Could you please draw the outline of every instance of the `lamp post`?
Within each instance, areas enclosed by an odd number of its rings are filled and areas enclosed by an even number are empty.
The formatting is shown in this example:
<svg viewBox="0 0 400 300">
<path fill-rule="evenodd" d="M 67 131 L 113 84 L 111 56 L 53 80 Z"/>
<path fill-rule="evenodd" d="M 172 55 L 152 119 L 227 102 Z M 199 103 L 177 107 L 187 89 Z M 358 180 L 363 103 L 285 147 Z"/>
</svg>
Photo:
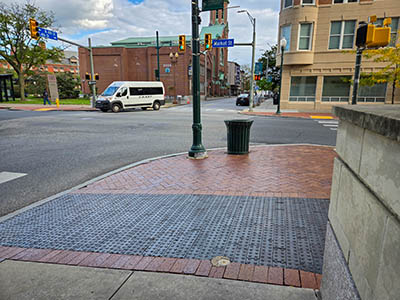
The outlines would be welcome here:
<svg viewBox="0 0 400 300">
<path fill-rule="evenodd" d="M 283 61 L 284 57 L 284 52 L 287 45 L 287 42 L 285 38 L 283 37 L 280 42 L 281 52 L 281 57 L 280 74 L 280 84 L 279 88 L 278 105 L 276 114 L 280 114 L 280 105 L 281 99 L 282 81 Z"/>
<path fill-rule="evenodd" d="M 249 112 L 253 111 L 254 101 L 254 71 L 255 57 L 256 37 L 256 19 L 252 17 L 248 11 L 246 10 L 239 10 L 238 13 L 247 13 L 248 16 L 252 25 L 253 25 L 253 32 L 252 51 L 252 58 L 251 69 L 250 88 L 249 107 Z"/>
<path fill-rule="evenodd" d="M 176 80 L 176 66 L 178 59 L 179 55 L 178 52 L 174 53 L 171 52 L 169 55 L 171 62 L 174 66 L 173 71 L 174 69 L 174 83 L 175 97 L 173 103 L 176 103 L 177 99 L 177 95 Z"/>
</svg>

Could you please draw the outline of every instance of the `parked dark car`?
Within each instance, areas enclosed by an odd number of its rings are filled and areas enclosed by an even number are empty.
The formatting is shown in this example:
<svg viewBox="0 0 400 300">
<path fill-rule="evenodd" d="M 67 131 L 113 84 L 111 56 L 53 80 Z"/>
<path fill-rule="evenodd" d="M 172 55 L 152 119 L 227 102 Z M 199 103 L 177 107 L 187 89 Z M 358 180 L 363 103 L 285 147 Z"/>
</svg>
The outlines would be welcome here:
<svg viewBox="0 0 400 300">
<path fill-rule="evenodd" d="M 249 94 L 247 93 L 243 93 L 245 94 L 240 94 L 237 98 L 236 102 L 236 106 L 240 105 L 241 106 L 249 106 Z"/>
</svg>

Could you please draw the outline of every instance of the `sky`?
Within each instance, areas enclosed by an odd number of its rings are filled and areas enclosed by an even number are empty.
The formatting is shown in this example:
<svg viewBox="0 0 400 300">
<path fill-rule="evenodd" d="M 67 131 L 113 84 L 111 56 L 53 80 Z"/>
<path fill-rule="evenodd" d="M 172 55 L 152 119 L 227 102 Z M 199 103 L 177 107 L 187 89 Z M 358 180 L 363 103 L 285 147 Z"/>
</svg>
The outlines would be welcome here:
<svg viewBox="0 0 400 300">
<path fill-rule="evenodd" d="M 57 0 L 28 0 L 44 10 L 53 12 L 55 16 L 55 27 L 50 29 L 56 29 L 60 37 L 87 45 L 89 36 L 92 40 L 92 45 L 107 45 L 111 42 L 131 37 L 154 36 L 157 29 L 160 36 L 177 35 L 182 34 L 191 35 L 191 0 Z M 246 13 L 237 14 L 238 9 L 246 9 L 256 20 L 256 59 L 260 57 L 264 50 L 269 49 L 271 45 L 276 44 L 277 39 L 278 17 L 280 0 L 230 0 L 229 6 L 240 6 L 240 8 L 228 9 L 229 38 L 233 38 L 237 43 L 249 43 L 252 39 L 252 26 Z M 251 47 L 238 46 L 229 49 L 229 60 L 234 61 L 242 65 L 249 65 L 251 61 Z M 203 26 L 207 26 L 209 22 L 209 13 L 204 11 L 201 15 Z M 6 3 L 16 2 L 25 4 L 26 0 L 0 0 Z M 64 47 L 68 45 L 58 42 L 53 45 Z M 68 50 L 77 50 L 72 45 Z"/>
</svg>

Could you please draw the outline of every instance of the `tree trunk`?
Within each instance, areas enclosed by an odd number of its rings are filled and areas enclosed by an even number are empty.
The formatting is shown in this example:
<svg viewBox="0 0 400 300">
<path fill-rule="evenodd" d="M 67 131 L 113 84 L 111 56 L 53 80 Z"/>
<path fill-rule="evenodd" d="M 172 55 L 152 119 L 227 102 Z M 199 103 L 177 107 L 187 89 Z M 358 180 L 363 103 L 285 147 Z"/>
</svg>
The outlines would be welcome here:
<svg viewBox="0 0 400 300">
<path fill-rule="evenodd" d="M 18 76 L 20 92 L 21 101 L 25 101 L 25 87 L 24 76 L 22 72 L 18 74 Z"/>
</svg>

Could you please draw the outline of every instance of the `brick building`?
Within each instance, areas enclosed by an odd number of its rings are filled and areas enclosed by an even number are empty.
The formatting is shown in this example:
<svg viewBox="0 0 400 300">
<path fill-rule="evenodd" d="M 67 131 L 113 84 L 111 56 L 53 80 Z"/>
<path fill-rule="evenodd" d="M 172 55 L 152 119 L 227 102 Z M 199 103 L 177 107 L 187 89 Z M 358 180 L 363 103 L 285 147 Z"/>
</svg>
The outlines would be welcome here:
<svg viewBox="0 0 400 300">
<path fill-rule="evenodd" d="M 344 53 L 348 50 L 355 50 L 355 33 L 360 21 L 367 22 L 370 15 L 377 15 L 379 24 L 382 24 L 383 17 L 392 17 L 392 46 L 398 39 L 400 9 L 399 0 L 281 0 L 281 8 L 279 20 L 279 42 L 284 36 L 287 41 L 284 57 L 284 64 L 282 80 L 282 87 L 281 108 L 311 110 L 315 109 L 328 110 L 334 105 L 351 103 L 352 85 L 344 79 L 350 79 L 354 76 L 355 60 L 355 53 Z M 381 83 L 372 87 L 360 86 L 358 94 L 358 102 L 364 104 L 391 103 L 392 84 Z M 387 64 L 377 63 L 363 59 L 361 71 L 367 73 L 380 70 Z M 400 93 L 396 92 L 395 103 L 400 103 Z M 280 65 L 281 54 L 277 56 L 277 65 Z"/>
<path fill-rule="evenodd" d="M 97 85 L 99 93 L 104 91 L 107 86 L 114 81 L 156 81 L 155 72 L 157 64 L 156 37 L 144 37 L 130 38 L 114 42 L 109 46 L 93 47 L 94 72 L 99 74 Z M 179 53 L 178 48 L 178 36 L 161 36 L 159 39 L 161 47 L 159 51 L 160 69 L 160 79 L 164 84 L 167 96 L 175 97 L 176 95 L 191 96 L 192 82 L 192 63 L 191 36 L 186 36 L 187 47 L 185 53 Z M 229 88 L 227 80 L 228 70 L 228 48 L 215 48 L 205 54 L 203 44 L 200 50 L 204 52 L 200 57 L 200 84 L 201 94 L 204 95 L 205 87 L 205 78 L 207 77 L 208 95 L 212 96 L 229 95 Z M 205 33 L 211 33 L 213 39 L 223 39 L 228 38 L 227 9 L 228 1 L 226 1 L 223 10 L 210 12 L 210 21 L 209 26 L 201 28 L 200 39 L 204 41 Z M 90 63 L 88 49 L 79 48 L 80 73 L 81 78 L 85 78 L 86 71 L 90 73 Z M 82 89 L 84 93 L 91 93 L 87 82 L 83 82 Z M 205 74 L 205 59 L 207 59 L 207 76 Z M 174 56 L 177 52 L 179 57 Z"/>
</svg>

